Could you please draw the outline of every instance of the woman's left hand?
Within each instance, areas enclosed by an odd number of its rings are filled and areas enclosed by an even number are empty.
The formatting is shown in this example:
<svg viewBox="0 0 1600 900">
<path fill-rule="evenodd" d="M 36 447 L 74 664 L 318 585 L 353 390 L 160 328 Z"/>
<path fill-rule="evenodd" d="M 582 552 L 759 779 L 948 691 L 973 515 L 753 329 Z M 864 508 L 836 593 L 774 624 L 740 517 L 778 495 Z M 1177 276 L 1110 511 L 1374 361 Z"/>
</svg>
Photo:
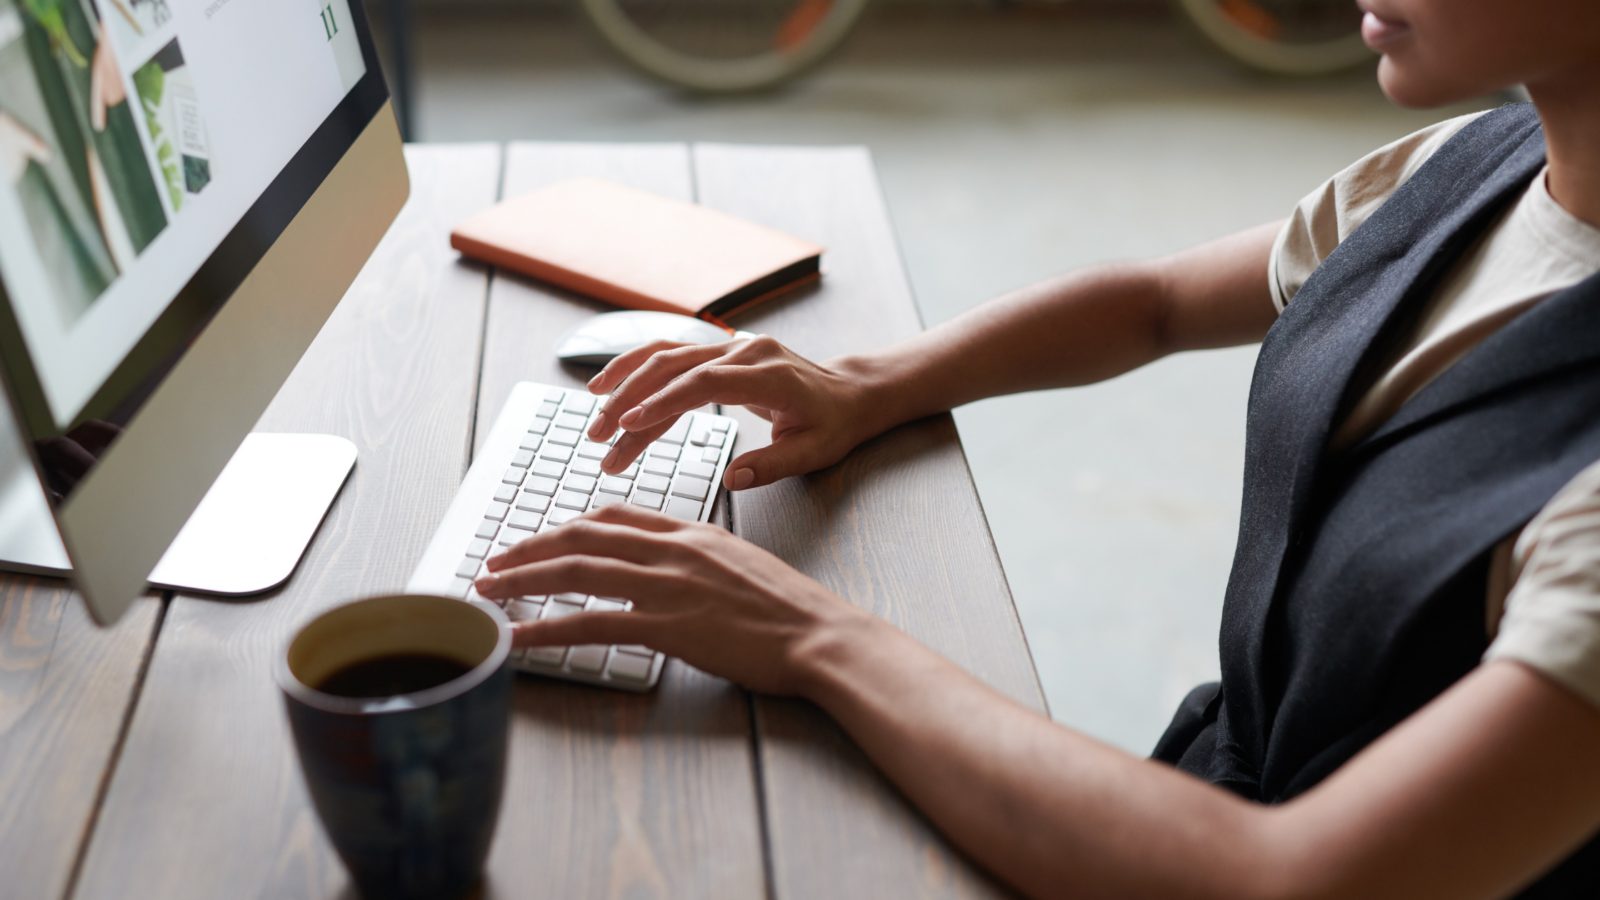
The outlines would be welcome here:
<svg viewBox="0 0 1600 900">
<path fill-rule="evenodd" d="M 801 694 L 807 652 L 844 630 L 875 620 L 767 552 L 713 525 L 691 524 L 623 503 L 603 508 L 546 533 L 526 539 L 487 563 L 491 573 L 478 580 L 477 591 L 490 600 L 569 592 L 632 600 L 632 612 L 593 612 L 515 625 L 514 642 L 517 646 L 604 644 L 642 644 L 675 656 L 696 667 L 768 694 Z"/>
</svg>

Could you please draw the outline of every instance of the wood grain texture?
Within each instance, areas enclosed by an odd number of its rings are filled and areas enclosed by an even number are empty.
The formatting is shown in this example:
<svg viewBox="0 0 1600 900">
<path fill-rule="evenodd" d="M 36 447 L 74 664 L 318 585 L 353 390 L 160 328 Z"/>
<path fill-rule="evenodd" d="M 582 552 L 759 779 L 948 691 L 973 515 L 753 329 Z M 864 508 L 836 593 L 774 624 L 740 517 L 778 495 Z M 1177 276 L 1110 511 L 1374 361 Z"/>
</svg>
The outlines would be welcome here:
<svg viewBox="0 0 1600 900">
<path fill-rule="evenodd" d="M 292 632 L 318 611 L 355 597 L 401 590 L 466 469 L 488 277 L 481 267 L 458 262 L 447 241 L 448 225 L 496 198 L 502 151 L 493 145 L 408 149 L 413 188 L 410 202 L 258 425 L 262 431 L 315 431 L 342 435 L 356 442 L 361 457 L 290 584 L 273 594 L 243 602 L 175 597 L 155 649 L 142 696 L 77 884 L 82 897 L 323 897 L 346 891 L 347 879 L 321 832 L 304 790 L 271 668 Z"/>
<path fill-rule="evenodd" d="M 1010 595 L 951 416 L 942 415 L 904 426 L 864 445 L 831 469 L 733 497 L 733 529 L 854 602 L 893 623 L 1011 697 L 1042 711 L 1044 702 Z M 868 154 L 860 148 L 780 148 L 703 145 L 693 148 L 698 201 L 826 245 L 821 286 L 740 317 L 738 327 L 773 335 L 803 354 L 820 359 L 873 347 L 915 334 L 921 327 Z M 827 718 L 805 703 L 759 698 L 757 719 L 775 893 L 779 897 L 970 896 L 1004 892 L 937 834 Z M 745 414 L 741 425 L 740 452 L 765 443 L 765 424 Z"/>
<path fill-rule="evenodd" d="M 635 695 L 527 677 L 519 684 L 513 726 L 514 758 L 490 875 L 496 893 L 564 897 L 754 897 L 765 891 L 759 813 L 751 753 L 749 708 L 746 692 L 672 660 L 653 694 Z M 610 307 L 498 271 L 491 289 L 477 436 L 481 443 L 515 382 L 528 380 L 580 388 L 594 370 L 564 366 L 553 357 L 557 341 L 567 328 Z M 679 145 L 512 144 L 508 150 L 504 193 L 509 197 L 573 175 L 599 176 L 672 197 L 689 198 L 691 189 L 688 149 Z"/>
<path fill-rule="evenodd" d="M 99 798 L 103 776 L 113 761 L 125 718 L 136 695 L 143 662 L 154 636 L 162 600 L 153 596 L 135 602 L 114 628 L 102 629 L 93 624 L 80 597 L 64 581 L 0 575 L 0 798 L 0 894 L 10 897 L 59 897 L 67 886 L 75 859 Z"/>
</svg>

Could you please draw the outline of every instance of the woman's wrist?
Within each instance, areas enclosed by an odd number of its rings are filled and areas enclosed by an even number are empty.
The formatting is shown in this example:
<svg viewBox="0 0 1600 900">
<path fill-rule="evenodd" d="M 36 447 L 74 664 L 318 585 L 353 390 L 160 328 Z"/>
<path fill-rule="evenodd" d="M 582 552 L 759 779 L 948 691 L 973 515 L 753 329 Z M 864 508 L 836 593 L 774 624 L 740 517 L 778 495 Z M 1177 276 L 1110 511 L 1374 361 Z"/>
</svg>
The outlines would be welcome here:
<svg viewBox="0 0 1600 900">
<path fill-rule="evenodd" d="M 837 373 L 848 382 L 853 400 L 854 418 L 859 426 L 858 441 L 864 441 L 906 422 L 926 415 L 935 410 L 923 409 L 929 402 L 921 397 L 915 369 L 889 351 L 858 354 L 839 357 L 828 362 L 826 367 Z"/>
<path fill-rule="evenodd" d="M 814 625 L 797 641 L 788 654 L 794 693 L 826 709 L 830 708 L 840 689 L 852 681 L 850 673 L 874 654 L 885 652 L 885 642 L 895 629 L 887 623 L 853 606 L 841 603 L 839 608 Z"/>
</svg>

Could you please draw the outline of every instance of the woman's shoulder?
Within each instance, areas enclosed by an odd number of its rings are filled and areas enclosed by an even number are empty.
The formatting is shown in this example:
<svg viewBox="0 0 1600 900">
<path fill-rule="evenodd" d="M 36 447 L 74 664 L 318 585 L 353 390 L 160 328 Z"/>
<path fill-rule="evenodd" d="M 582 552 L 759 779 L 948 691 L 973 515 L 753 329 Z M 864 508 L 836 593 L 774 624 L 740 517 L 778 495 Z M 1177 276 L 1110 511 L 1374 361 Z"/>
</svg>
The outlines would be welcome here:
<svg viewBox="0 0 1600 900">
<path fill-rule="evenodd" d="M 1411 133 L 1370 152 L 1320 184 L 1298 203 L 1276 239 L 1269 265 L 1274 302 L 1282 309 L 1321 263 L 1452 138 L 1488 112 L 1480 111 L 1448 119 Z"/>
</svg>

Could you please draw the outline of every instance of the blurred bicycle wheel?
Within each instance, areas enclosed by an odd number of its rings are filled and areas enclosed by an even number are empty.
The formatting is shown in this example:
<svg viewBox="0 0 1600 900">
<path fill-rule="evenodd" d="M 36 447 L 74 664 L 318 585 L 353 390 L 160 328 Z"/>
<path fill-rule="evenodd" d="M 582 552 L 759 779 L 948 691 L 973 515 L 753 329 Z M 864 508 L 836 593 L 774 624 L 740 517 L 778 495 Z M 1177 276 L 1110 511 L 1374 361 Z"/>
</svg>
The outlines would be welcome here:
<svg viewBox="0 0 1600 900">
<path fill-rule="evenodd" d="M 1258 70 L 1287 75 L 1317 75 L 1353 68 L 1374 58 L 1360 37 L 1361 12 L 1352 0 L 1176 0 L 1177 5 L 1208 39 L 1237 60 Z"/>
<path fill-rule="evenodd" d="M 786 83 L 815 66 L 844 43 L 869 0 L 581 0 L 578 4 L 604 41 L 627 62 L 644 73 L 681 88 L 705 93 L 734 93 L 766 90 Z"/>
</svg>

